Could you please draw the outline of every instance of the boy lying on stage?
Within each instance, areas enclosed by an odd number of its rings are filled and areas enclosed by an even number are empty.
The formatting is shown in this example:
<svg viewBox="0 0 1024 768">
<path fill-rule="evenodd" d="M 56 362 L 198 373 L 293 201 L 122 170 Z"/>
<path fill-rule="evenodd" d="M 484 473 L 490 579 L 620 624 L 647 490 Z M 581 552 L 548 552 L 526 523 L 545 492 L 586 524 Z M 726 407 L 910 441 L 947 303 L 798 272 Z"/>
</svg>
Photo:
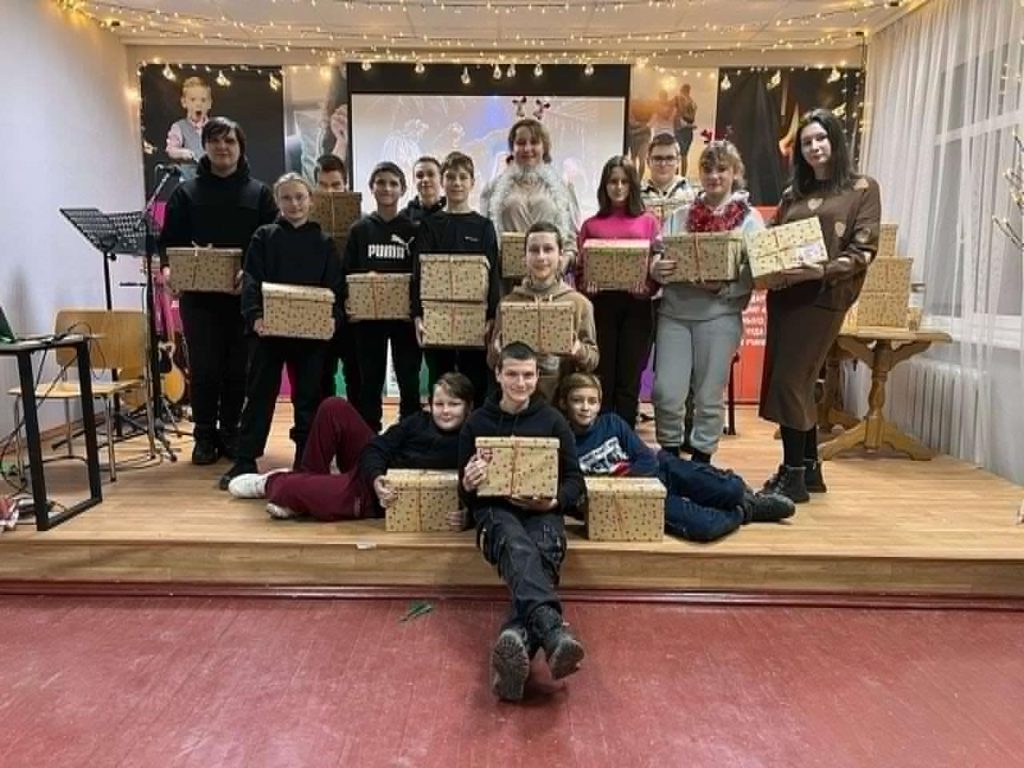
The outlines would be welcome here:
<svg viewBox="0 0 1024 768">
<path fill-rule="evenodd" d="M 655 454 L 617 414 L 609 412 L 601 413 L 602 389 L 598 377 L 587 373 L 573 373 L 563 381 L 559 401 L 574 433 L 581 470 L 586 475 L 617 475 L 658 477 L 669 491 L 665 503 L 665 529 L 669 534 L 693 541 L 709 542 L 720 538 L 749 522 L 775 522 L 792 516 L 796 508 L 789 499 L 778 494 L 753 492 L 737 474 L 703 463 L 681 459 L 665 450 Z"/>
<path fill-rule="evenodd" d="M 538 379 L 537 356 L 528 345 L 513 342 L 502 349 L 495 370 L 500 391 L 469 417 L 461 432 L 459 443 L 460 491 L 472 521 L 476 524 L 478 545 L 487 561 L 496 567 L 512 596 L 511 614 L 500 633 L 491 656 L 491 688 L 501 700 L 520 701 L 530 672 L 530 658 L 536 649 L 543 647 L 553 679 L 560 679 L 576 671 L 585 649 L 563 624 L 561 603 L 555 590 L 566 549 L 563 512 L 577 507 L 584 493 L 583 478 L 579 468 L 573 435 L 563 416 L 536 394 Z M 559 440 L 557 497 L 477 497 L 477 490 L 487 477 L 490 455 L 476 447 L 477 437 L 510 436 L 554 437 Z"/>
</svg>

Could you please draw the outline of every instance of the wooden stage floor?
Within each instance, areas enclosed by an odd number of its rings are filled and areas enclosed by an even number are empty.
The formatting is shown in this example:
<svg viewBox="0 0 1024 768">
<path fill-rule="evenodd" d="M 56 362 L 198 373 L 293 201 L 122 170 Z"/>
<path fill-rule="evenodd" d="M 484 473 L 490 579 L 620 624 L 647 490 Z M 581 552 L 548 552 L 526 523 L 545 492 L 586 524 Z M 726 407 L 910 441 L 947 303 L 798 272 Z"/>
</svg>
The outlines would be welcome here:
<svg viewBox="0 0 1024 768">
<path fill-rule="evenodd" d="M 926 463 L 894 457 L 848 457 L 826 463 L 825 475 L 830 491 L 799 507 L 795 518 L 781 525 L 749 524 L 719 543 L 699 545 L 668 538 L 657 544 L 612 544 L 586 541 L 570 531 L 570 550 L 563 571 L 564 588 L 662 593 L 719 593 L 1024 597 L 1024 528 L 1016 522 L 1024 488 L 944 455 Z M 104 503 L 51 531 L 40 534 L 27 522 L 0 537 L 0 580 L 17 589 L 17 582 L 157 583 L 161 584 L 315 588 L 392 586 L 429 589 L 493 586 L 499 581 L 475 549 L 472 531 L 459 534 L 385 534 L 381 520 L 327 524 L 269 519 L 260 501 L 234 500 L 215 486 L 227 463 L 199 469 L 188 462 L 190 443 L 179 441 L 180 461 L 121 471 L 117 483 L 104 482 Z M 725 438 L 715 463 L 734 468 L 756 487 L 773 471 L 781 451 L 769 425 L 758 420 L 752 410 L 739 410 L 739 436 Z M 69 502 L 84 491 L 84 469 L 78 461 L 48 464 L 47 472 L 54 498 Z M 290 408 L 281 404 L 263 467 L 283 466 L 291 460 L 291 445 L 286 438 Z M 130 443 L 117 446 L 120 459 L 129 459 L 139 449 Z M 649 425 L 641 434 L 653 438 Z"/>
</svg>

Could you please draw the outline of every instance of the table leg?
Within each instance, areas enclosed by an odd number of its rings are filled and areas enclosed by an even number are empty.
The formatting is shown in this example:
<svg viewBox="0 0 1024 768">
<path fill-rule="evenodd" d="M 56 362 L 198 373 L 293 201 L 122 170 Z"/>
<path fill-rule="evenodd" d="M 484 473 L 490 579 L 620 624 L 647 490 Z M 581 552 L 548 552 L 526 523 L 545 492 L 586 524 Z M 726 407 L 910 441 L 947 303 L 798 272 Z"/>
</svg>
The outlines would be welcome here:
<svg viewBox="0 0 1024 768">
<path fill-rule="evenodd" d="M 97 433 L 92 390 L 91 365 L 88 341 L 84 340 L 75 346 L 81 398 L 83 428 L 86 447 L 86 459 L 90 493 L 90 501 L 97 503 L 102 500 L 102 496 Z"/>
<path fill-rule="evenodd" d="M 48 530 L 50 526 L 49 514 L 49 506 L 46 489 L 35 390 L 35 384 L 31 361 L 31 352 L 16 354 L 23 405 L 23 417 L 28 457 L 29 473 L 31 480 L 33 503 L 37 530 L 42 531 Z"/>
</svg>

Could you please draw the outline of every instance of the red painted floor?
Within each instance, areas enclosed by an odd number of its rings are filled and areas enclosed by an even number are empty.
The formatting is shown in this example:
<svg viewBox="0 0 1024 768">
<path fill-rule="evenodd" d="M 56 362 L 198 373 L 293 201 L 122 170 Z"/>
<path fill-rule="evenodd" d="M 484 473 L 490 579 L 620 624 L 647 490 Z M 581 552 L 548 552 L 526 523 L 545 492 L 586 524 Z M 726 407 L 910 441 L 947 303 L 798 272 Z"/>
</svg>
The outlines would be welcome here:
<svg viewBox="0 0 1024 768">
<path fill-rule="evenodd" d="M 796 608 L 711 608 L 634 604 L 568 604 L 566 614 L 588 647 L 587 667 L 561 687 L 550 686 L 541 663 L 534 667 L 539 679 L 522 705 L 497 704 L 486 687 L 486 655 L 504 606 L 480 601 L 442 601 L 426 616 L 401 624 L 406 601 L 159 598 L 37 598 L 0 598 L 0 767 L 19 766 L 204 766 L 395 766 L 596 767 L 673 766 L 900 766 L 1024 766 L 1024 614 Z"/>
</svg>

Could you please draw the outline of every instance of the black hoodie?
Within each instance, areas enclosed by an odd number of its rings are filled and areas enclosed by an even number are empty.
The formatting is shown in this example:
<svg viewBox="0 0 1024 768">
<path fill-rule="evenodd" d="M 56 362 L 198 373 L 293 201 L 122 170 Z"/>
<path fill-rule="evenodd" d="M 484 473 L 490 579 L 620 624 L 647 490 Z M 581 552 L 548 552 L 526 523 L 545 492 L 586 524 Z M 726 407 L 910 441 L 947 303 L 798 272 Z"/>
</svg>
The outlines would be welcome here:
<svg viewBox="0 0 1024 768">
<path fill-rule="evenodd" d="M 271 190 L 266 184 L 251 178 L 248 164 L 243 156 L 234 174 L 226 177 L 217 176 L 211 170 L 209 158 L 204 157 L 200 160 L 197 177 L 179 185 L 169 199 L 160 238 L 161 264 L 167 266 L 166 251 L 167 247 L 211 246 L 247 250 L 251 237 L 259 227 L 274 222 L 278 212 Z"/>
<path fill-rule="evenodd" d="M 443 195 L 436 203 L 429 207 L 425 207 L 418 196 L 406 204 L 408 205 L 398 213 L 407 217 L 418 224 L 434 214 L 443 210 L 446 204 L 446 199 Z"/>
<path fill-rule="evenodd" d="M 476 452 L 476 437 L 556 437 L 559 441 L 557 508 L 552 511 L 566 513 L 578 507 L 585 493 L 584 479 L 578 462 L 575 438 L 567 421 L 561 413 L 546 403 L 542 397 L 533 397 L 526 409 L 515 414 L 508 414 L 499 407 L 499 393 L 488 398 L 484 405 L 472 413 L 463 427 L 459 437 L 458 460 L 460 479 L 460 495 L 470 512 L 485 506 L 501 506 L 517 512 L 523 511 L 503 497 L 478 499 L 475 492 L 466 492 L 461 481 L 466 465 Z"/>
<path fill-rule="evenodd" d="M 260 227 L 253 236 L 245 260 L 241 305 L 242 314 L 250 328 L 255 320 L 263 315 L 262 284 L 266 282 L 330 288 L 335 294 L 334 316 L 337 323 L 342 317 L 341 290 L 341 266 L 333 240 L 323 233 L 319 225 L 309 221 L 297 228 L 282 217 L 277 222 Z"/>
<path fill-rule="evenodd" d="M 459 431 L 445 432 L 438 428 L 429 412 L 421 411 L 406 417 L 373 439 L 363 450 L 359 459 L 360 474 L 370 483 L 390 469 L 410 469 L 453 470 L 457 468 Z"/>
</svg>

